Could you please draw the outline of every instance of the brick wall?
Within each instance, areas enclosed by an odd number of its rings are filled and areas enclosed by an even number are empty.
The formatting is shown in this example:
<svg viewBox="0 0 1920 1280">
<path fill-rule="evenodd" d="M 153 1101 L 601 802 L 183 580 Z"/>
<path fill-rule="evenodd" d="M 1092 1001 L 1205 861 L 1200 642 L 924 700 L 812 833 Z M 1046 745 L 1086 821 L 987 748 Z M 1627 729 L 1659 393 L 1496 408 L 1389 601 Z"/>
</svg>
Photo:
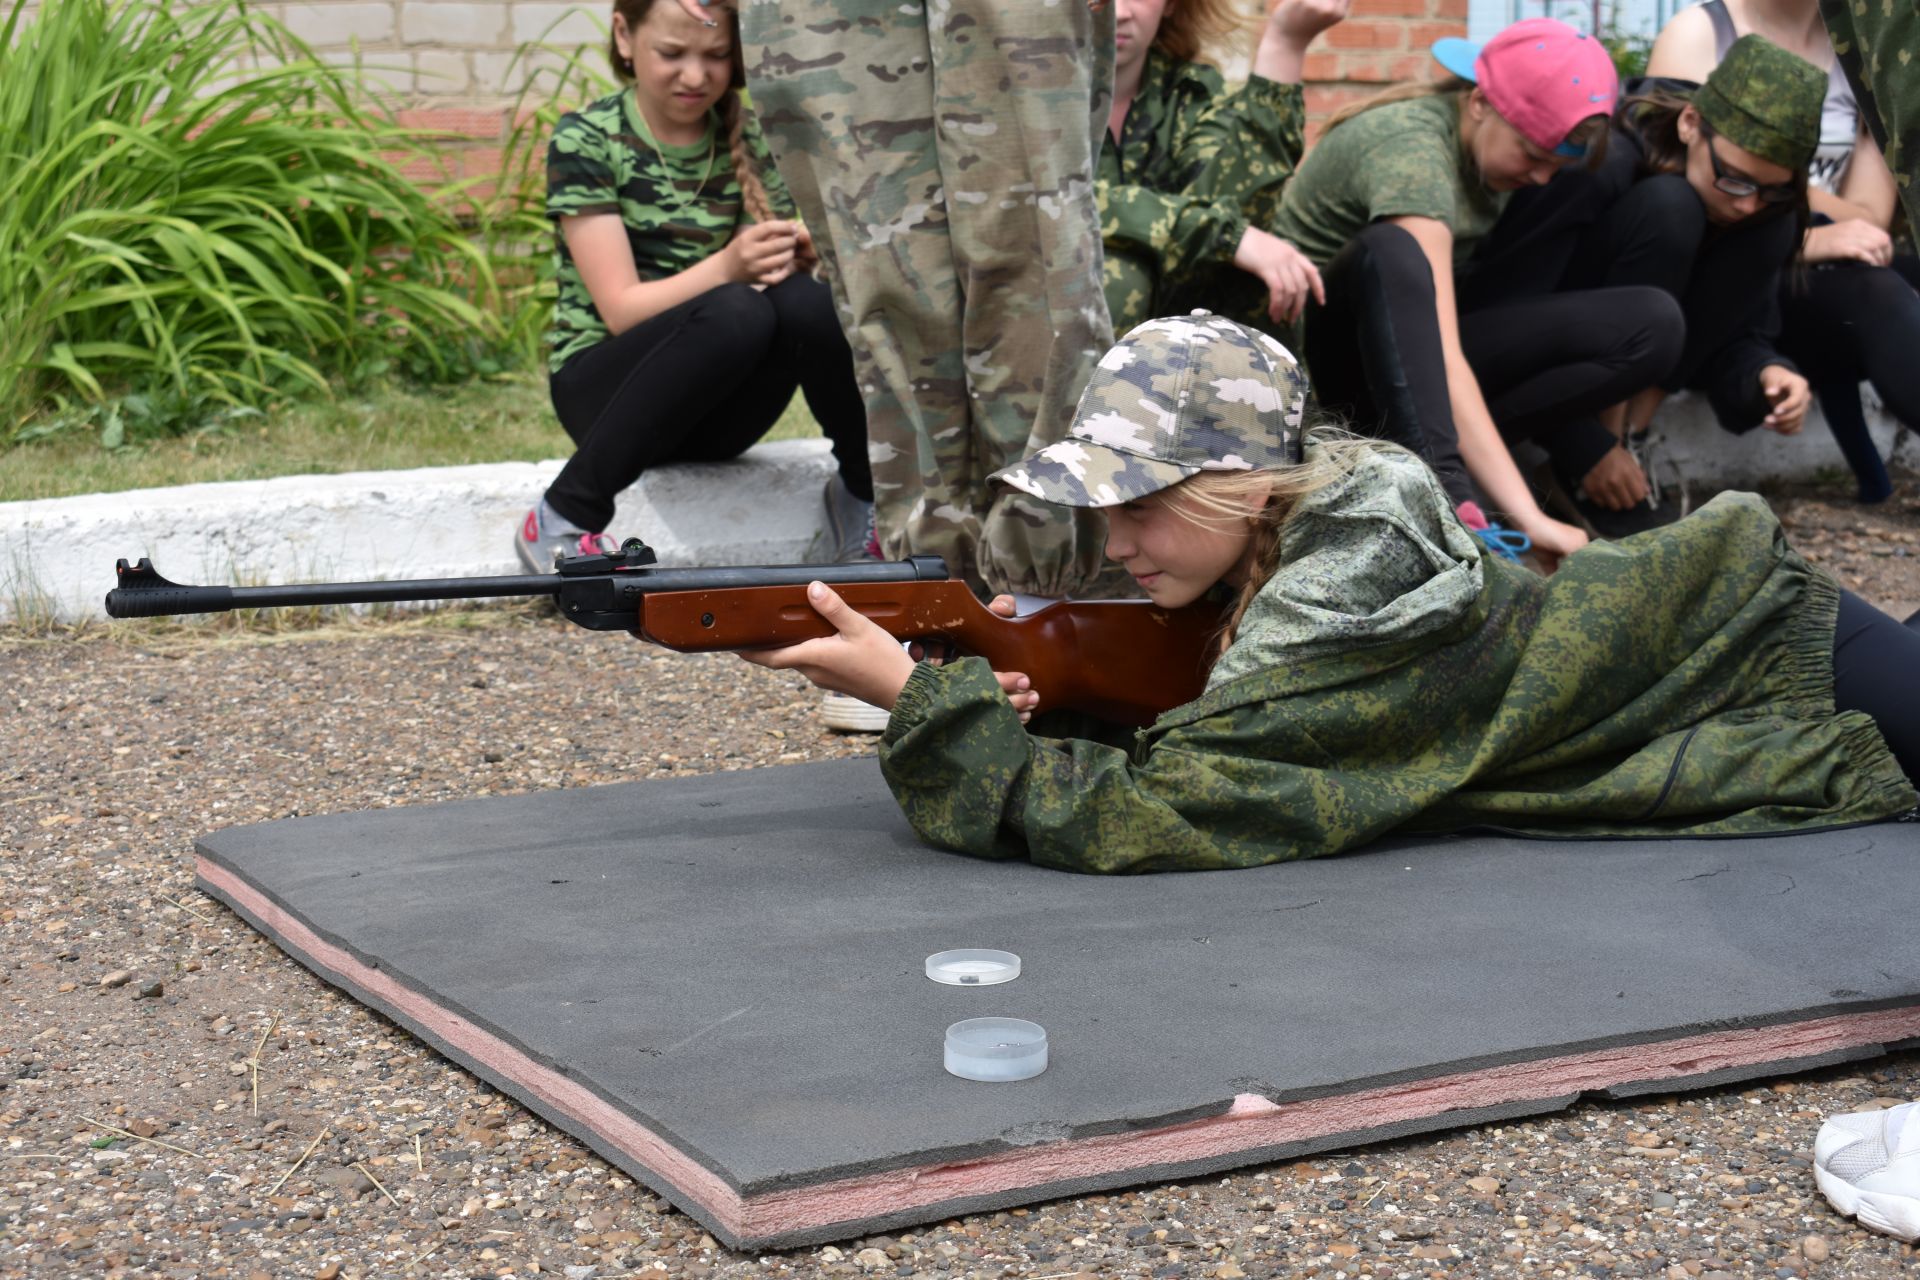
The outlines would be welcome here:
<svg viewBox="0 0 1920 1280">
<path fill-rule="evenodd" d="M 324 60 L 344 64 L 357 60 L 408 124 L 463 140 L 449 145 L 454 173 L 464 177 L 492 171 L 510 125 L 510 112 L 529 71 L 553 64 L 553 58 L 514 61 L 519 46 L 540 40 L 564 47 L 601 42 L 609 6 L 602 0 L 577 5 L 558 0 L 267 0 L 256 7 L 280 19 Z M 1469 0 L 1353 0 L 1352 17 L 1320 38 L 1307 58 L 1305 94 L 1311 121 L 1316 124 L 1343 105 L 1398 81 L 1432 75 L 1438 70 L 1425 51 L 1439 37 L 1465 34 Z M 1244 77 L 1248 58 L 1242 53 L 1220 59 L 1230 77 Z M 1264 0 L 1243 0 L 1252 16 L 1264 10 Z"/>
<path fill-rule="evenodd" d="M 544 53 L 515 58 L 521 46 L 539 41 L 565 48 L 603 43 L 608 4 L 579 5 L 551 0 L 308 0 L 302 3 L 267 0 L 256 7 L 276 17 L 325 60 L 341 64 L 358 61 L 367 80 L 397 109 L 400 124 L 447 137 L 441 149 L 446 171 L 455 178 L 484 177 L 499 172 L 501 148 L 510 131 L 515 104 L 530 75 L 560 61 Z"/>
<path fill-rule="evenodd" d="M 541 41 L 566 47 L 601 41 L 607 4 L 572 5 L 561 0 L 314 0 L 293 4 L 271 0 L 260 7 L 276 15 L 323 57 L 347 62 L 357 55 L 406 107 L 404 122 L 467 139 L 451 149 L 456 176 L 482 175 L 495 169 L 513 101 L 534 62 L 514 64 L 514 50 L 524 43 Z M 1397 82 L 1440 74 L 1427 49 L 1439 37 L 1466 35 L 1469 0 L 1353 0 L 1350 17 L 1318 40 L 1305 61 L 1305 89 L 1310 137 L 1334 110 Z M 1245 77 L 1245 52 L 1220 59 L 1230 78 Z M 1252 18 L 1265 11 L 1265 0 L 1242 0 Z"/>
<path fill-rule="evenodd" d="M 1410 80 L 1437 78 L 1442 73 L 1428 52 L 1435 40 L 1466 35 L 1468 0 L 1353 0 L 1350 18 L 1323 35 L 1308 54 L 1304 70 L 1304 91 L 1312 133 L 1328 115 L 1349 103 L 1373 95 L 1388 86 Z"/>
</svg>

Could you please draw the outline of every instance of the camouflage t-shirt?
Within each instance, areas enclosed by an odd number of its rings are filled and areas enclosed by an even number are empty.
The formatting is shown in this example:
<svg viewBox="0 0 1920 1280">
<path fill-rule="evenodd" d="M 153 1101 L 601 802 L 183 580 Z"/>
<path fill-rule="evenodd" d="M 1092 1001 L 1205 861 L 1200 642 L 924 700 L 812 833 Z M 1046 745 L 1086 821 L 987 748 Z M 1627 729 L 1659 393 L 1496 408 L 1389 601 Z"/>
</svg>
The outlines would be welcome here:
<svg viewBox="0 0 1920 1280">
<path fill-rule="evenodd" d="M 1456 265 L 1496 223 L 1508 196 L 1486 188 L 1461 144 L 1458 98 L 1450 93 L 1411 99 L 1366 110 L 1326 133 L 1308 153 L 1285 189 L 1274 231 L 1306 253 L 1318 266 L 1325 266 L 1353 236 L 1375 221 L 1400 216 L 1422 216 L 1442 221 L 1452 229 Z"/>
<path fill-rule="evenodd" d="M 572 259 L 558 222 L 563 216 L 620 213 L 641 281 L 662 279 L 688 269 L 724 247 L 746 216 L 726 140 L 711 113 L 705 138 L 685 146 L 659 145 L 648 130 L 631 91 L 623 90 L 561 117 L 549 146 L 547 214 L 554 222 L 557 300 L 549 334 L 549 369 L 557 371 L 573 356 L 605 339 L 609 332 L 598 313 Z M 756 122 L 750 112 L 742 136 L 778 216 L 793 217 L 792 203 L 774 168 Z"/>
</svg>

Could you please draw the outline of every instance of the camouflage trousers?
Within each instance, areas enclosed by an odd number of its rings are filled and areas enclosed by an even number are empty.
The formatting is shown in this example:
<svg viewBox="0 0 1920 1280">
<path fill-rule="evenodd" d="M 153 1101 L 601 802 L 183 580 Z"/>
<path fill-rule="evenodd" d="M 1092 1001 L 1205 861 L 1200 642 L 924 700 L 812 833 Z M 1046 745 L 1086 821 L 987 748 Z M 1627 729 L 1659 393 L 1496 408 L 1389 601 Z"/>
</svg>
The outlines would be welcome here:
<svg viewBox="0 0 1920 1280">
<path fill-rule="evenodd" d="M 1092 14 L 1082 0 L 742 0 L 742 41 L 751 98 L 778 168 L 819 245 L 855 358 L 867 411 L 878 530 L 886 554 L 939 554 L 975 587 L 1054 596 L 1085 594 L 1101 572 L 1105 521 L 1095 512 L 1066 510 L 989 488 L 989 474 L 1064 436 L 1080 392 L 1112 337 L 1100 284 L 1101 245 L 1092 179 L 1110 102 L 1114 6 Z"/>
<path fill-rule="evenodd" d="M 1884 153 L 1906 210 L 1911 241 L 1920 245 L 1920 5 L 1911 0 L 1820 0 L 1820 8 L 1839 62 L 1853 88 L 1870 133 Z"/>
</svg>

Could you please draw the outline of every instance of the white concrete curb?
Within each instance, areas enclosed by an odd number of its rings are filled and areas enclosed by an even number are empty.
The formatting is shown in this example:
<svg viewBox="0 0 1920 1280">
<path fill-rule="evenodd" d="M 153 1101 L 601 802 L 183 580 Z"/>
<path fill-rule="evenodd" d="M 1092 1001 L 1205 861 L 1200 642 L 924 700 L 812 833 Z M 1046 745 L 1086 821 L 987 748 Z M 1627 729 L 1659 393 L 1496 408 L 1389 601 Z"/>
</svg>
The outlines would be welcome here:
<svg viewBox="0 0 1920 1280">
<path fill-rule="evenodd" d="M 551 461 L 272 479 L 0 504 L 0 622 L 29 617 L 69 622 L 101 618 L 116 558 L 150 557 L 161 573 L 177 581 L 199 584 L 251 584 L 517 573 L 510 541 L 519 522 L 562 464 Z M 823 486 L 834 471 L 826 440 L 760 444 L 734 462 L 659 467 L 622 495 L 612 533 L 644 536 L 667 565 L 791 563 L 825 558 Z M 1673 456 L 1699 493 L 1845 466 L 1817 412 L 1800 436 L 1784 439 L 1759 431 L 1738 438 L 1718 429 L 1704 403 L 1681 396 L 1660 417 Z M 1920 463 L 1912 435 L 1877 413 L 1875 433 L 1884 455 Z"/>
<path fill-rule="evenodd" d="M 310 581 L 510 574 L 521 572 L 510 542 L 520 522 L 562 465 L 558 460 L 220 483 L 0 504 L 0 622 L 26 617 L 71 621 L 104 618 L 103 597 L 114 581 L 114 561 L 148 556 L 163 575 L 182 583 L 255 585 Z M 736 461 L 658 468 L 621 496 L 611 533 L 644 536 L 668 565 L 788 563 L 825 558 L 823 485 L 835 473 L 826 440 L 798 440 L 759 445 Z"/>
</svg>

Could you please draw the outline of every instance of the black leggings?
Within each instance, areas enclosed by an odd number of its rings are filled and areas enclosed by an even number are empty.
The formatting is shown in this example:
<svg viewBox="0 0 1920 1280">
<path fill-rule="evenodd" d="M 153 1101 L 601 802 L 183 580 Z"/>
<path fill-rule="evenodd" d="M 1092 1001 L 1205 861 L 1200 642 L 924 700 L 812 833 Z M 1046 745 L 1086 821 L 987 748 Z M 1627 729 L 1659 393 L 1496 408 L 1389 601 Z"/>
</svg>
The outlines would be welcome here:
<svg viewBox="0 0 1920 1280">
<path fill-rule="evenodd" d="M 1488 303 L 1459 317 L 1461 344 L 1495 421 L 1508 439 L 1532 439 L 1546 449 L 1562 482 L 1572 486 L 1616 443 L 1595 414 L 1662 378 L 1683 341 L 1681 315 L 1673 299 L 1655 288 L 1620 288 L 1516 298 Z M 1310 306 L 1304 343 L 1306 360 L 1322 406 L 1349 418 L 1355 428 L 1404 444 L 1430 462 L 1455 503 L 1478 499 L 1460 456 L 1439 330 L 1432 271 L 1422 248 L 1405 229 L 1382 222 L 1370 225 L 1347 244 L 1322 273 L 1328 302 Z"/>
<path fill-rule="evenodd" d="M 1771 409 L 1757 376 L 1768 363 L 1782 363 L 1771 339 L 1779 324 L 1775 295 L 1780 272 L 1792 252 L 1798 229 L 1792 217 L 1764 213 L 1730 227 L 1713 227 L 1701 201 L 1682 174 L 1642 176 L 1588 231 L 1568 268 L 1565 283 L 1574 288 L 1632 285 L 1658 287 L 1680 301 L 1685 321 L 1685 341 L 1679 357 L 1659 384 L 1671 392 L 1690 387 L 1705 393 L 1722 427 L 1740 433 L 1758 426 Z"/>
<path fill-rule="evenodd" d="M 1778 345 L 1805 373 L 1820 401 L 1826 421 L 1856 477 L 1861 501 L 1880 502 L 1892 494 L 1891 479 L 1869 434 L 1859 392 L 1859 382 L 1869 379 L 1893 417 L 1910 427 L 1920 427 L 1920 291 L 1920 258 L 1897 256 L 1889 268 L 1854 262 L 1826 263 L 1788 274 L 1778 297 L 1783 319 Z"/>
<path fill-rule="evenodd" d="M 1920 611 L 1909 617 L 1903 625 L 1849 592 L 1842 591 L 1834 644 L 1835 703 L 1839 711 L 1860 710 L 1872 717 L 1908 778 L 1920 786 Z"/>
<path fill-rule="evenodd" d="M 865 411 L 828 285 L 798 274 L 763 292 L 741 283 L 718 287 L 574 356 L 550 378 L 550 394 L 560 421 L 578 448 L 546 493 L 547 501 L 561 516 L 589 531 L 604 530 L 613 517 L 615 498 L 649 468 L 667 462 L 724 460 L 740 455 L 776 423 L 798 386 L 831 443 L 841 477 L 856 497 L 871 501 Z"/>
</svg>

